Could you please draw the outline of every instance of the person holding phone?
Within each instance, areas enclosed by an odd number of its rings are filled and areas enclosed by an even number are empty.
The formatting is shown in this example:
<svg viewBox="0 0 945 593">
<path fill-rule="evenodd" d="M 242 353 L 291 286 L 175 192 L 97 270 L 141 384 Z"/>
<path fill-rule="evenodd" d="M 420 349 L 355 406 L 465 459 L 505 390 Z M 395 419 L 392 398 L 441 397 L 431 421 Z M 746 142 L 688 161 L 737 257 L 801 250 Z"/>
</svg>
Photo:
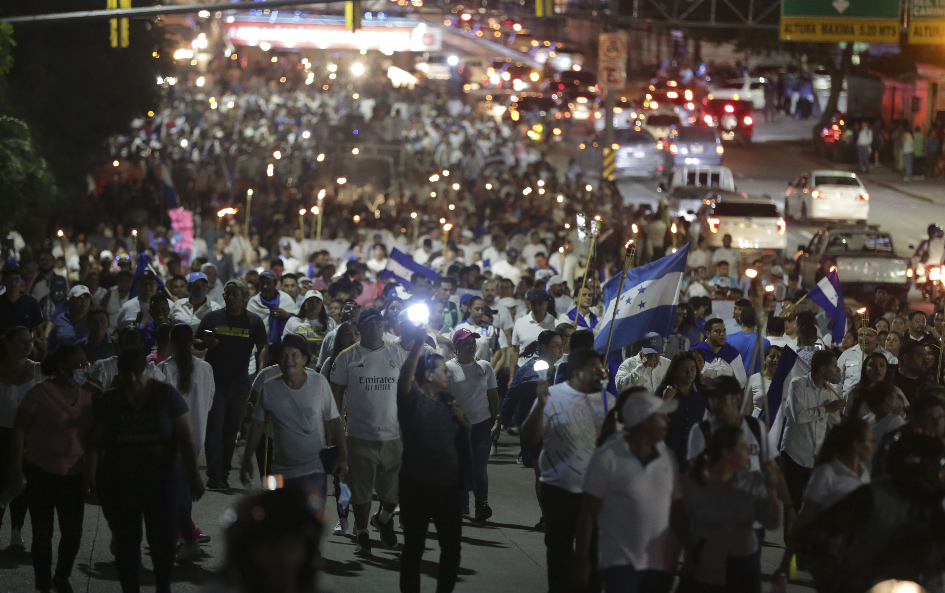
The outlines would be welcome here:
<svg viewBox="0 0 945 593">
<path fill-rule="evenodd" d="M 692 351 L 678 353 L 672 360 L 661 384 L 655 391 L 656 395 L 666 400 L 675 400 L 679 402 L 677 409 L 671 413 L 667 432 L 666 443 L 676 456 L 681 472 L 685 473 L 688 469 L 688 457 L 687 453 L 689 434 L 693 426 L 703 420 L 709 405 L 702 383 L 698 380 L 699 374 L 697 361 Z"/>
</svg>

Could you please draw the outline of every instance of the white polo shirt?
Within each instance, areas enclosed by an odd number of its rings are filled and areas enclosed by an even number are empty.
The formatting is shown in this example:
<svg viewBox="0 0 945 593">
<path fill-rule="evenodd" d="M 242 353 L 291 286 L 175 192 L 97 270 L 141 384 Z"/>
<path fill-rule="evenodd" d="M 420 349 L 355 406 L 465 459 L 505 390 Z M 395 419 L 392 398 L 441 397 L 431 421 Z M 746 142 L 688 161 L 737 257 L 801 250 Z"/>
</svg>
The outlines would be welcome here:
<svg viewBox="0 0 945 593">
<path fill-rule="evenodd" d="M 172 304 L 170 311 L 170 319 L 188 324 L 195 332 L 204 316 L 210 312 L 223 308 L 221 305 L 207 298 L 203 304 L 195 310 L 189 298 L 182 298 Z"/>
</svg>

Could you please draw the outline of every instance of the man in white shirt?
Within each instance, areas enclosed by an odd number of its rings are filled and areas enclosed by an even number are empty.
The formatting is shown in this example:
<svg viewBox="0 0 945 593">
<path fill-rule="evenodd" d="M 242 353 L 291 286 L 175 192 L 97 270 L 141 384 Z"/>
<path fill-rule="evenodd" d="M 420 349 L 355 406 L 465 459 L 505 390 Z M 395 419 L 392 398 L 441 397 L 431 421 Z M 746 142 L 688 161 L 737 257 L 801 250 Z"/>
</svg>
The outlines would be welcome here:
<svg viewBox="0 0 945 593">
<path fill-rule="evenodd" d="M 248 301 L 247 310 L 259 316 L 262 320 L 266 329 L 270 344 L 280 344 L 284 328 L 289 318 L 298 313 L 299 309 L 294 299 L 287 293 L 276 290 L 276 274 L 271 270 L 266 270 L 259 275 L 259 292 Z"/>
<path fill-rule="evenodd" d="M 301 264 L 300 259 L 293 254 L 293 242 L 288 239 L 282 239 L 280 242 L 281 258 L 284 269 L 284 273 L 296 273 Z"/>
<path fill-rule="evenodd" d="M 839 412 L 845 407 L 845 402 L 830 384 L 839 381 L 840 371 L 835 353 L 827 350 L 818 350 L 811 357 L 811 373 L 802 377 L 797 377 L 791 382 L 785 403 L 784 426 L 781 448 L 783 466 L 791 497 L 791 503 L 796 512 L 800 511 L 804 490 L 813 467 L 816 453 L 823 442 L 828 425 L 840 422 Z"/>
<path fill-rule="evenodd" d="M 157 292 L 157 276 L 150 270 L 145 270 L 138 282 L 138 295 L 136 299 L 130 299 L 123 304 L 118 315 L 116 325 L 119 330 L 128 326 L 134 326 L 141 327 L 151 321 L 151 317 L 148 311 L 151 297 Z"/>
<path fill-rule="evenodd" d="M 507 241 L 506 236 L 495 229 L 491 236 L 491 245 L 485 248 L 482 253 L 482 259 L 490 261 L 494 274 L 498 275 L 495 269 L 496 264 L 504 260 L 506 255 Z M 519 253 L 516 250 L 516 257 L 511 261 L 514 263 Z"/>
<path fill-rule="evenodd" d="M 195 332 L 200 322 L 207 313 L 223 308 L 222 306 L 208 299 L 209 283 L 206 275 L 201 272 L 192 272 L 188 278 L 188 297 L 178 300 L 171 306 L 170 319 L 190 325 Z"/>
<path fill-rule="evenodd" d="M 357 542 L 355 552 L 370 554 L 371 546 L 368 531 L 368 519 L 381 532 L 382 540 L 391 549 L 397 544 L 392 515 L 398 503 L 398 479 L 403 449 L 397 412 L 397 382 L 407 353 L 399 345 L 383 342 L 384 324 L 383 314 L 378 310 L 371 308 L 361 311 L 359 325 L 361 341 L 340 353 L 333 364 L 330 377 L 337 408 L 346 410 L 349 472 L 345 480 L 351 490 L 351 504 L 354 511 Z M 375 516 L 370 518 L 372 495 L 376 492 L 381 507 Z M 344 533 L 336 527 L 335 534 Z"/>
<path fill-rule="evenodd" d="M 615 378 L 615 384 L 618 393 L 632 386 L 642 386 L 653 392 L 661 383 L 671 363 L 670 359 L 663 356 L 664 342 L 661 336 L 655 332 L 648 332 L 644 337 L 640 353 L 623 361 L 618 369 Z"/>
<path fill-rule="evenodd" d="M 548 311 L 548 304 L 551 297 L 543 291 L 532 289 L 526 293 L 526 299 L 531 305 L 531 313 L 518 319 L 513 326 L 512 334 L 510 368 L 510 384 L 518 365 L 520 353 L 526 349 L 528 345 L 537 340 L 540 333 L 546 330 L 554 330 L 556 326 L 555 318 Z"/>
<path fill-rule="evenodd" d="M 864 353 L 868 355 L 874 352 L 879 352 L 883 354 L 889 365 L 898 365 L 899 361 L 897 357 L 885 349 L 878 345 L 877 332 L 874 328 L 860 328 L 859 333 L 859 343 L 855 346 L 844 351 L 840 356 L 838 362 L 840 370 L 840 384 L 844 398 L 848 398 L 852 390 L 860 382 Z"/>
<path fill-rule="evenodd" d="M 723 236 L 723 246 L 716 248 L 712 256 L 712 261 L 715 265 L 726 260 L 732 267 L 734 272 L 738 273 L 740 269 L 741 257 L 740 249 L 731 248 L 732 240 L 731 235 L 727 234 Z"/>
<path fill-rule="evenodd" d="M 209 288 L 207 298 L 222 306 L 224 303 L 223 293 L 224 295 L 224 286 L 218 276 L 218 271 L 216 265 L 208 262 L 202 265 L 200 271 L 205 274 L 208 279 Z"/>
<path fill-rule="evenodd" d="M 568 293 L 568 286 L 564 278 L 560 275 L 553 275 L 546 283 L 546 287 L 554 300 L 555 304 L 555 310 L 559 316 L 567 313 L 575 304 L 574 300 Z"/>
<path fill-rule="evenodd" d="M 572 592 L 571 577 L 575 559 L 574 550 L 584 479 L 607 410 L 613 407 L 615 398 L 602 389 L 601 384 L 607 376 L 598 356 L 593 350 L 578 350 L 570 353 L 568 362 L 571 378 L 567 383 L 560 383 L 549 388 L 546 380 L 539 383 L 536 400 L 522 427 L 522 440 L 529 445 L 544 444 L 538 461 L 541 471 L 540 496 L 546 531 L 545 536 L 549 589 L 550 593 Z"/>
<path fill-rule="evenodd" d="M 517 262 L 519 254 L 515 248 L 510 248 L 504 252 L 505 257 L 500 260 L 491 262 L 491 267 L 494 276 L 511 280 L 516 286 L 521 279 L 522 271 Z"/>
<path fill-rule="evenodd" d="M 121 270 L 117 273 L 116 280 L 116 285 L 110 288 L 107 294 L 105 307 L 109 316 L 109 332 L 114 333 L 117 328 L 118 317 L 122 307 L 128 300 L 133 278 L 132 273 L 128 270 Z"/>
<path fill-rule="evenodd" d="M 535 255 L 539 253 L 548 253 L 548 248 L 541 242 L 539 232 L 536 230 L 531 232 L 530 237 L 530 243 L 524 246 L 522 250 L 522 256 L 525 262 L 528 267 L 533 267 L 536 265 L 535 260 Z"/>
<path fill-rule="evenodd" d="M 796 351 L 796 340 L 785 335 L 785 320 L 780 317 L 773 317 L 768 320 L 766 327 L 766 336 L 771 346 L 776 346 L 783 349 L 784 347 L 789 346 Z"/>
</svg>

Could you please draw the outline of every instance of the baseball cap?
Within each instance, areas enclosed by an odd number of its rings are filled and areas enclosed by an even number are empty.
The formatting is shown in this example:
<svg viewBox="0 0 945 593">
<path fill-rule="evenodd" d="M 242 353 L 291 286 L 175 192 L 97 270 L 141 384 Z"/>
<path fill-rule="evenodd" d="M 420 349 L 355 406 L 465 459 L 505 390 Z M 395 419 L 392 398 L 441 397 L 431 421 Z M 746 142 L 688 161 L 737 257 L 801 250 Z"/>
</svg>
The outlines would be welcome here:
<svg viewBox="0 0 945 593">
<path fill-rule="evenodd" d="M 233 286 L 243 291 L 248 293 L 248 286 L 245 280 L 241 278 L 235 278 L 228 281 L 224 286 L 224 290 L 229 287 Z"/>
<path fill-rule="evenodd" d="M 519 256 L 519 251 L 514 248 L 510 248 L 506 250 L 506 255 L 515 259 Z"/>
<path fill-rule="evenodd" d="M 517 302 L 514 298 L 510 297 L 504 297 L 498 301 L 498 305 L 499 304 L 507 308 L 512 308 L 517 306 Z"/>
<path fill-rule="evenodd" d="M 141 279 L 142 280 L 157 280 L 157 277 L 155 273 L 150 269 L 145 269 L 142 274 Z"/>
<path fill-rule="evenodd" d="M 546 286 L 549 287 L 561 284 L 566 284 L 566 280 L 560 275 L 554 275 L 546 282 Z"/>
<path fill-rule="evenodd" d="M 475 296 L 476 295 L 470 294 L 465 294 L 460 297 L 460 304 L 463 305 L 465 304 Z"/>
<path fill-rule="evenodd" d="M 7 263 L 3 265 L 1 274 L 4 276 L 9 275 L 21 275 L 21 270 L 20 266 L 15 263 Z"/>
<path fill-rule="evenodd" d="M 90 290 L 86 286 L 82 285 L 76 285 L 69 291 L 68 296 L 70 299 L 75 297 L 79 297 L 85 295 L 91 296 Z"/>
<path fill-rule="evenodd" d="M 259 274 L 259 278 L 267 278 L 275 282 L 277 281 L 276 273 L 271 270 L 265 270 Z"/>
<path fill-rule="evenodd" d="M 54 273 L 50 283 L 50 291 L 65 293 L 68 287 L 68 283 L 64 277 Z"/>
<path fill-rule="evenodd" d="M 663 351 L 663 338 L 656 332 L 647 332 L 642 341 L 642 348 L 641 352 L 644 354 L 661 354 Z"/>
<path fill-rule="evenodd" d="M 110 250 L 103 250 L 100 254 L 99 259 L 102 260 L 109 260 L 113 259 L 114 255 L 113 254 Z"/>
<path fill-rule="evenodd" d="M 279 242 L 280 248 L 290 248 L 291 246 L 291 242 L 287 239 L 283 239 L 283 240 Z"/>
<path fill-rule="evenodd" d="M 188 283 L 194 283 L 199 280 L 203 280 L 209 282 L 208 277 L 204 273 L 200 272 L 192 272 L 188 277 Z"/>
<path fill-rule="evenodd" d="M 631 428 L 636 426 L 654 414 L 658 413 L 669 414 L 673 413 L 678 407 L 679 403 L 678 399 L 669 400 L 665 400 L 652 394 L 648 391 L 636 393 L 628 398 L 621 408 L 621 415 L 625 426 Z"/>
<path fill-rule="evenodd" d="M 468 329 L 464 328 L 460 328 L 453 333 L 452 340 L 454 346 L 458 344 L 461 341 L 471 337 L 478 339 L 482 336 L 478 333 L 473 332 Z"/>
<path fill-rule="evenodd" d="M 359 323 L 364 323 L 368 321 L 374 320 L 376 318 L 379 320 L 383 320 L 383 313 L 379 309 L 371 308 L 362 309 L 360 316 Z"/>
<path fill-rule="evenodd" d="M 784 275 L 783 269 L 780 265 L 776 265 L 771 268 L 770 272 L 772 276 L 780 277 Z"/>
<path fill-rule="evenodd" d="M 526 292 L 525 297 L 525 301 L 540 302 L 545 301 L 550 299 L 550 295 L 545 292 L 541 290 L 535 289 L 531 289 Z"/>
<path fill-rule="evenodd" d="M 307 341 L 301 335 L 295 334 L 287 334 L 282 339 L 281 344 L 282 348 L 289 347 L 297 348 L 309 361 L 311 357 Z"/>
<path fill-rule="evenodd" d="M 323 294 L 319 291 L 313 290 L 309 290 L 304 294 L 303 302 L 304 302 L 311 298 L 317 298 L 320 300 L 324 301 Z"/>
</svg>

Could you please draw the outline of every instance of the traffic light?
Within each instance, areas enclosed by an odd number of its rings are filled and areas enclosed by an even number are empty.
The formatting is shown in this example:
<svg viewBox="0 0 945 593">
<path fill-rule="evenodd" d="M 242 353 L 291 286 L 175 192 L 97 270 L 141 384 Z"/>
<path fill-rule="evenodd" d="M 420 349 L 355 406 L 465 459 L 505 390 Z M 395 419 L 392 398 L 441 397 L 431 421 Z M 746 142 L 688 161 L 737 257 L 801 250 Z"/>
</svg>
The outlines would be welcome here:
<svg viewBox="0 0 945 593">
<path fill-rule="evenodd" d="M 362 13 L 360 0 L 353 1 L 347 1 L 345 4 L 345 25 L 347 30 L 354 31 L 361 28 L 361 21 Z"/>
</svg>

